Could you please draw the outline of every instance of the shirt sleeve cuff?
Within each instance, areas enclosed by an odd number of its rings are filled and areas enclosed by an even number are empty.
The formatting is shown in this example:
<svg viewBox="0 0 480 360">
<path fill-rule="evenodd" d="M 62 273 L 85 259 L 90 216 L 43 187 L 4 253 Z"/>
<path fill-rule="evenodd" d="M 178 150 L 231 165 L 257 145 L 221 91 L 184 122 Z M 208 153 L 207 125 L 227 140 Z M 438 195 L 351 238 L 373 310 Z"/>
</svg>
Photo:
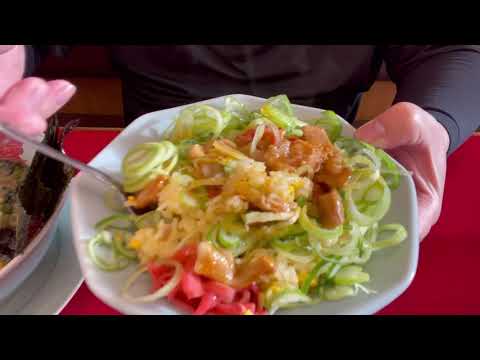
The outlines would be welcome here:
<svg viewBox="0 0 480 360">
<path fill-rule="evenodd" d="M 36 67 L 37 62 L 36 59 L 36 55 L 34 47 L 31 45 L 26 45 L 24 46 L 25 50 L 25 65 L 23 77 L 27 77 L 32 76 L 33 73 Z"/>
<path fill-rule="evenodd" d="M 434 109 L 424 108 L 427 112 L 431 114 L 446 130 L 449 136 L 450 142 L 449 141 L 448 155 L 450 155 L 456 148 L 460 146 L 460 131 L 457 124 L 452 117 L 440 110 Z"/>
</svg>

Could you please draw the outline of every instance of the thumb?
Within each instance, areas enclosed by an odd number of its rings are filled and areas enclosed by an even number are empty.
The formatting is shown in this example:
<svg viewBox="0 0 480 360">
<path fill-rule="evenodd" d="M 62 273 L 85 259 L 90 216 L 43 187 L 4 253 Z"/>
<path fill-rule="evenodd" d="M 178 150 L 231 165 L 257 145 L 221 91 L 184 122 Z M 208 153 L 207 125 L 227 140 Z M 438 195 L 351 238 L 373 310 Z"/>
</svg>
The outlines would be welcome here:
<svg viewBox="0 0 480 360">
<path fill-rule="evenodd" d="M 397 103 L 369 122 L 358 129 L 355 134 L 356 138 L 364 141 L 380 148 L 389 149 L 407 145 L 417 145 L 422 143 L 424 139 L 424 121 L 423 121 L 425 114 L 429 114 L 419 107 L 411 103 Z"/>
</svg>

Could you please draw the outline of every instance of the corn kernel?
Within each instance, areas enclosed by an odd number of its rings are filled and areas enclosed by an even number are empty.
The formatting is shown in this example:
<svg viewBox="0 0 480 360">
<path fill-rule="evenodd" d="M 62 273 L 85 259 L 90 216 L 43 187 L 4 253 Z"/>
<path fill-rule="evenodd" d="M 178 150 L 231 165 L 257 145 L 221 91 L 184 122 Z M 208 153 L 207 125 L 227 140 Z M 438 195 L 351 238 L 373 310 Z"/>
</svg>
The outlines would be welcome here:
<svg viewBox="0 0 480 360">
<path fill-rule="evenodd" d="M 129 247 L 133 249 L 139 249 L 141 245 L 141 241 L 138 239 L 132 239 L 129 243 Z"/>
<path fill-rule="evenodd" d="M 136 204 L 136 198 L 133 196 L 129 196 L 128 195 L 127 200 L 125 203 L 126 206 L 130 207 L 134 207 Z"/>
</svg>

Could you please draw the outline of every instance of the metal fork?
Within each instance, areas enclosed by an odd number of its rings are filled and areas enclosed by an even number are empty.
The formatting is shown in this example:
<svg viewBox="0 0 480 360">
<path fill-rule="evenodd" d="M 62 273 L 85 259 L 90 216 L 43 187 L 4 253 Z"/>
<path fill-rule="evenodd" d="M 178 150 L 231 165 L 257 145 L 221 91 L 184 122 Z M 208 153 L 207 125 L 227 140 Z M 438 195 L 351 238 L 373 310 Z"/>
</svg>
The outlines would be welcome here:
<svg viewBox="0 0 480 360">
<path fill-rule="evenodd" d="M 71 166 L 80 171 L 88 174 L 108 185 L 112 187 L 118 194 L 123 205 L 127 199 L 121 183 L 109 175 L 91 166 L 69 157 L 47 145 L 33 140 L 22 134 L 3 124 L 0 124 L 0 131 L 9 137 L 15 140 L 29 145 L 40 153 L 46 156 Z M 136 213 L 129 207 L 125 206 L 131 215 Z"/>
</svg>

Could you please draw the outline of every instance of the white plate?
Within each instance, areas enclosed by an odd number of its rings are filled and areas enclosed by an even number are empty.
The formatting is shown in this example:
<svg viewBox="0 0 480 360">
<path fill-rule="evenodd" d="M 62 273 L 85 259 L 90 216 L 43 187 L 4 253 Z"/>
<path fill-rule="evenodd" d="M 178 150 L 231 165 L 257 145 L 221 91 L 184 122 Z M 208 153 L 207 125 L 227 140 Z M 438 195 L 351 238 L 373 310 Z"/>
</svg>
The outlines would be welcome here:
<svg viewBox="0 0 480 360">
<path fill-rule="evenodd" d="M 376 253 L 365 268 L 371 275 L 369 286 L 378 292 L 373 295 L 358 294 L 358 296 L 335 302 L 325 302 L 315 305 L 303 306 L 290 310 L 280 311 L 279 314 L 373 314 L 387 305 L 400 295 L 410 284 L 414 277 L 417 267 L 419 243 L 418 239 L 417 208 L 416 196 L 414 184 L 410 176 L 404 176 L 398 189 L 393 193 L 391 209 L 384 219 L 385 223 L 400 223 L 406 226 L 409 236 L 400 246 Z M 98 269 L 90 260 L 87 253 L 87 242 L 95 234 L 94 225 L 97 221 L 112 213 L 104 206 L 103 197 L 106 187 L 90 177 L 81 174 L 72 182 L 72 209 L 71 213 L 75 247 L 86 282 L 93 293 L 108 305 L 126 314 L 178 314 L 183 313 L 164 300 L 151 304 L 139 304 L 131 303 L 122 298 L 120 292 L 128 275 L 134 271 L 133 266 L 120 272 L 105 272 Z M 177 115 L 185 106 L 144 114 L 130 125 L 91 162 L 91 164 L 113 175 L 119 176 L 120 164 L 128 149 L 137 144 L 158 140 L 160 134 L 165 131 Z M 295 105 L 293 110 L 302 121 L 318 117 L 323 110 Z M 252 110 L 259 108 L 265 99 L 244 95 L 233 95 Z M 201 102 L 219 107 L 223 107 L 225 96 Z M 352 136 L 355 129 L 345 121 L 343 135 Z M 146 292 L 150 284 L 146 279 L 143 287 Z"/>
<path fill-rule="evenodd" d="M 27 279 L 6 299 L 0 303 L 0 315 L 55 315 L 59 313 L 70 300 L 78 289 L 83 281 L 81 270 L 75 252 L 72 239 L 73 238 L 69 215 L 70 211 L 70 200 L 67 200 L 60 216 L 57 230 L 42 260 Z"/>
</svg>

